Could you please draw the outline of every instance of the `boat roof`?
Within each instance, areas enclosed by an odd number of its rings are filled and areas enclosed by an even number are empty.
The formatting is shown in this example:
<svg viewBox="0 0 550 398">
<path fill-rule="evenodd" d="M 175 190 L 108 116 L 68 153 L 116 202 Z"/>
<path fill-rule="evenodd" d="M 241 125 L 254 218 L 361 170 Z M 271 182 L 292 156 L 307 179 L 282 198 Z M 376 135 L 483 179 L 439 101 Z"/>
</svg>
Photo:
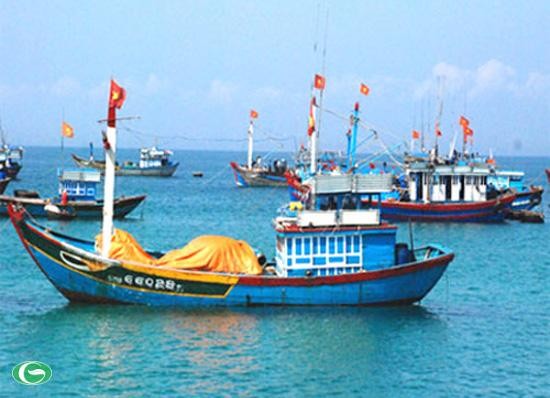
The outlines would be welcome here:
<svg viewBox="0 0 550 398">
<path fill-rule="evenodd" d="M 96 183 L 101 181 L 101 175 L 100 171 L 93 169 L 66 169 L 59 172 L 59 176 L 61 181 L 73 181 L 92 182 L 96 182 Z"/>
<path fill-rule="evenodd" d="M 340 194 L 351 193 L 362 194 L 375 193 L 392 192 L 393 175 L 389 174 L 345 174 L 341 175 L 316 175 L 307 185 L 311 185 L 314 193 L 318 195 L 327 194 Z"/>
</svg>

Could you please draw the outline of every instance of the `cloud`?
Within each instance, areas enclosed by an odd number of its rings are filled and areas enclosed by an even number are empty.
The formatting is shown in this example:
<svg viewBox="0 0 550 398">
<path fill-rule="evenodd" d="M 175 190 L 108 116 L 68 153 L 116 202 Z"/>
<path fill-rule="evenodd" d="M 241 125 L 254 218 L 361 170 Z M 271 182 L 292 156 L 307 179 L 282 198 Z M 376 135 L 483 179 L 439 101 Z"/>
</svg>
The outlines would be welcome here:
<svg viewBox="0 0 550 398">
<path fill-rule="evenodd" d="M 55 82 L 51 85 L 50 90 L 54 95 L 62 97 L 75 95 L 80 92 L 81 88 L 80 82 L 71 77 L 62 77 Z"/>
<path fill-rule="evenodd" d="M 236 85 L 230 82 L 226 82 L 219 80 L 214 80 L 210 83 L 210 87 L 208 93 L 208 97 L 211 101 L 223 104 L 229 104 L 233 99 L 238 89 Z"/>
<path fill-rule="evenodd" d="M 440 62 L 434 66 L 430 77 L 417 84 L 414 90 L 414 99 L 420 99 L 430 96 L 434 96 L 437 92 L 440 82 L 444 94 L 467 93 L 469 97 L 478 97 L 497 92 L 506 92 L 523 96 L 539 94 L 550 89 L 550 76 L 537 72 L 532 72 L 522 81 L 515 69 L 511 66 L 507 65 L 496 59 L 491 59 L 474 69 L 467 69 L 444 62 Z"/>
</svg>

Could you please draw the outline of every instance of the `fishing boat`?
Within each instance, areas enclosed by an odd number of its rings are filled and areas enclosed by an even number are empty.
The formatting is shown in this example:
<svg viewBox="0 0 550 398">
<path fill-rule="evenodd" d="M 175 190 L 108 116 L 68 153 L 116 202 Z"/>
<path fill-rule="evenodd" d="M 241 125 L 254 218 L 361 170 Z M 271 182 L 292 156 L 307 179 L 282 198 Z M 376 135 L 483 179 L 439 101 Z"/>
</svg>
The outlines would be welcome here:
<svg viewBox="0 0 550 398">
<path fill-rule="evenodd" d="M 10 203 L 24 206 L 28 214 L 34 217 L 46 217 L 59 219 L 88 218 L 101 219 L 103 207 L 103 200 L 97 198 L 97 186 L 101 179 L 100 171 L 78 169 L 72 170 L 68 169 L 60 172 L 59 179 L 58 197 L 50 198 L 41 198 L 37 192 L 16 190 L 13 196 L 0 195 L 0 216 L 8 216 L 6 204 Z M 137 207 L 146 198 L 145 194 L 136 196 L 120 197 L 114 200 L 114 218 L 123 218 Z"/>
<path fill-rule="evenodd" d="M 179 162 L 174 163 L 169 158 L 174 154 L 168 150 L 159 149 L 156 146 L 140 149 L 140 157 L 139 162 L 130 161 L 126 161 L 121 164 L 117 164 L 115 170 L 117 176 L 141 176 L 164 177 L 169 177 L 173 175 L 179 165 Z M 95 160 L 93 154 L 93 147 L 91 146 L 91 151 L 89 159 L 82 158 L 75 154 L 72 154 L 73 161 L 80 167 L 99 170 L 103 173 L 105 169 L 105 161 L 101 160 Z"/>
<path fill-rule="evenodd" d="M 107 134 L 105 195 L 103 227 L 95 242 L 70 237 L 40 226 L 29 218 L 25 209 L 11 203 L 8 207 L 11 220 L 23 244 L 32 258 L 51 283 L 69 300 L 80 302 L 137 304 L 184 307 L 202 306 L 308 305 L 382 305 L 415 303 L 425 297 L 440 279 L 455 255 L 444 248 L 433 244 L 418 248 L 396 242 L 397 227 L 380 221 L 380 208 L 361 206 L 360 196 L 371 195 L 375 198 L 391 187 L 387 180 L 378 176 L 319 176 L 313 179 L 310 201 L 303 207 L 292 204 L 284 208 L 274 221 L 276 257 L 273 263 L 268 263 L 246 243 L 225 237 L 208 236 L 195 239 L 182 249 L 164 254 L 144 251 L 132 236 L 120 230 L 113 230 L 112 212 L 115 175 L 116 109 L 122 105 L 113 89 L 121 88 L 112 81 Z M 327 208 L 325 204 L 336 202 L 336 208 Z"/>
<path fill-rule="evenodd" d="M 244 166 L 235 162 L 230 162 L 230 166 L 233 171 L 235 183 L 239 187 L 282 187 L 286 186 L 286 179 L 284 175 L 288 168 L 287 160 L 283 159 L 278 159 L 268 163 L 267 165 L 260 155 L 253 161 L 254 125 L 254 120 L 257 116 L 257 113 L 251 113 L 251 118 L 248 130 L 248 145 L 247 162 Z"/>
<path fill-rule="evenodd" d="M 23 148 L 21 147 L 11 147 L 7 145 L 3 145 L 0 149 L 0 170 L 6 173 L 7 177 L 14 179 L 16 179 L 19 173 L 22 168 Z"/>
</svg>

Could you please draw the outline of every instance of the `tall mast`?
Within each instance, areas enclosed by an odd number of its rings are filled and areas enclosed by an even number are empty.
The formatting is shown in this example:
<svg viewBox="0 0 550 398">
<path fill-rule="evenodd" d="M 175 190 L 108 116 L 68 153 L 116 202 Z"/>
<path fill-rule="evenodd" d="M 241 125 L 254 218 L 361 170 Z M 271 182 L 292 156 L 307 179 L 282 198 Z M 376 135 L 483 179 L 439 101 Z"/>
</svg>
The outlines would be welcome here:
<svg viewBox="0 0 550 398">
<path fill-rule="evenodd" d="M 102 255 L 107 258 L 109 253 L 113 228 L 113 216 L 114 200 L 115 180 L 116 142 L 117 138 L 116 131 L 116 109 L 121 107 L 125 99 L 125 90 L 111 79 L 107 124 L 107 130 L 103 139 L 105 154 L 105 169 L 104 192 L 103 217 L 102 234 Z"/>
<path fill-rule="evenodd" d="M 248 130 L 248 151 L 247 162 L 247 166 L 249 170 L 252 169 L 253 148 L 253 136 L 254 130 L 253 123 L 253 119 L 251 119 L 250 122 Z"/>
<path fill-rule="evenodd" d="M 356 102 L 354 107 L 353 116 L 353 122 L 351 135 L 350 140 L 349 156 L 348 163 L 348 170 L 354 167 L 355 163 L 356 152 L 357 146 L 358 124 L 359 118 L 359 102 Z"/>
<path fill-rule="evenodd" d="M 317 149 L 319 133 L 318 129 L 316 124 L 310 138 L 310 158 L 311 156 L 310 163 L 310 173 L 313 175 L 317 172 Z M 313 115 L 313 120 L 317 120 L 317 108 L 318 107 L 314 106 L 315 102 L 315 96 L 313 96 L 312 103 L 310 106 L 310 111 Z M 322 90 L 321 95 L 322 97 Z"/>
</svg>

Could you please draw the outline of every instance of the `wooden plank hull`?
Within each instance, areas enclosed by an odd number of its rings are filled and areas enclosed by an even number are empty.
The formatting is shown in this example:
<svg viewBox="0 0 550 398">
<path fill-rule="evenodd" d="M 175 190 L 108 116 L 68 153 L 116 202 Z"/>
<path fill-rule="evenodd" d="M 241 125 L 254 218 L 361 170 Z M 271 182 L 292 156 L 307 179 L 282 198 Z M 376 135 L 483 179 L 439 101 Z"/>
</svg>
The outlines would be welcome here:
<svg viewBox="0 0 550 398">
<path fill-rule="evenodd" d="M 48 214 L 44 208 L 46 204 L 46 199 L 36 199 L 20 198 L 0 195 L 0 216 L 7 216 L 8 214 L 6 203 L 12 203 L 24 206 L 28 213 L 34 217 L 48 217 Z M 103 201 L 96 201 L 92 202 L 70 202 L 65 206 L 58 203 L 53 203 L 62 210 L 67 210 L 69 213 L 74 214 L 74 218 L 78 218 L 101 219 L 103 208 Z M 146 197 L 145 195 L 138 195 L 140 196 L 122 197 L 115 199 L 114 206 L 114 218 L 123 218 L 136 208 Z"/>
<path fill-rule="evenodd" d="M 5 178 L 0 180 L 0 194 L 3 194 L 8 185 L 11 180 L 11 178 Z"/>
<path fill-rule="evenodd" d="M 500 196 L 499 198 L 482 202 L 438 203 L 425 203 L 394 201 L 382 201 L 381 205 L 382 213 L 382 218 L 387 220 L 402 221 L 408 220 L 422 222 L 502 222 L 516 197 L 514 194 Z"/>
<path fill-rule="evenodd" d="M 233 171 L 235 182 L 237 186 L 242 187 L 285 187 L 287 184 L 284 174 L 266 171 L 250 170 L 241 166 L 234 162 L 231 162 L 230 165 Z"/>
<path fill-rule="evenodd" d="M 93 243 L 75 239 L 46 230 L 26 220 L 23 211 L 10 206 L 10 217 L 24 245 L 38 266 L 54 286 L 69 300 L 82 302 L 136 304 L 182 307 L 279 305 L 376 305 L 409 304 L 419 301 L 429 292 L 441 277 L 455 255 L 435 246 L 423 250 L 426 254 L 426 259 L 381 270 L 332 276 L 310 277 L 245 276 L 170 269 L 133 264 L 127 264 L 102 258 L 93 252 Z"/>
</svg>

